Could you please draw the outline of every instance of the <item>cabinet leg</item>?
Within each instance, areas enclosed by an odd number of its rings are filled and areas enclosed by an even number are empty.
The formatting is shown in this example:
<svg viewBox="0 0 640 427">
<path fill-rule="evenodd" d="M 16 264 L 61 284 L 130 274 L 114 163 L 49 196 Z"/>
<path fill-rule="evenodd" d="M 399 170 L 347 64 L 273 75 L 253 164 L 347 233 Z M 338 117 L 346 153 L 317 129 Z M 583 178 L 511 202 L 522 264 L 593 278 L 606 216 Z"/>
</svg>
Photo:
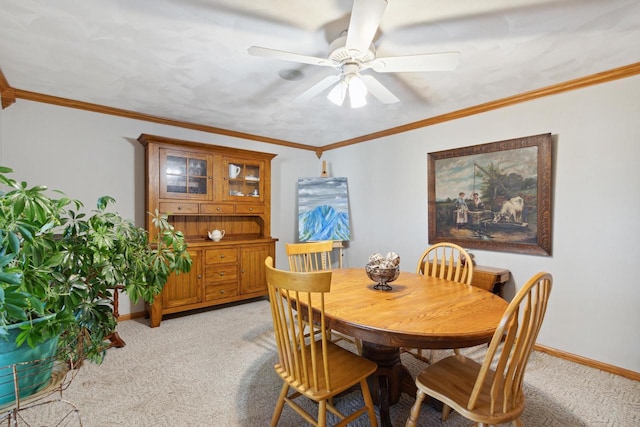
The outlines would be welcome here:
<svg viewBox="0 0 640 427">
<path fill-rule="evenodd" d="M 107 338 L 110 342 L 110 343 L 108 347 L 109 348 L 113 347 L 120 348 L 124 347 L 126 344 L 124 340 L 119 336 L 118 332 L 114 332 L 114 333 L 108 336 Z"/>
<path fill-rule="evenodd" d="M 150 308 L 151 313 L 150 314 L 150 327 L 158 327 L 162 320 L 162 313 L 161 302 L 157 299 L 161 296 L 159 294 Z"/>
</svg>

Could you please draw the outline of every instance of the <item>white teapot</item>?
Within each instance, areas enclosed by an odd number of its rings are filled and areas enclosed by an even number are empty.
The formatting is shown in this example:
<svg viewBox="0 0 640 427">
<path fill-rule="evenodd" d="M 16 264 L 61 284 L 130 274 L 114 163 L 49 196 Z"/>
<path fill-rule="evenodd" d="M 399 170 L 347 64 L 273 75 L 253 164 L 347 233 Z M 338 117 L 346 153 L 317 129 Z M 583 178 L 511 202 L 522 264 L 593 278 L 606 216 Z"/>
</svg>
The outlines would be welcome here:
<svg viewBox="0 0 640 427">
<path fill-rule="evenodd" d="M 217 230 L 218 229 L 208 232 L 208 235 L 210 239 L 216 242 L 220 241 L 224 236 L 225 234 L 225 230 Z"/>
</svg>

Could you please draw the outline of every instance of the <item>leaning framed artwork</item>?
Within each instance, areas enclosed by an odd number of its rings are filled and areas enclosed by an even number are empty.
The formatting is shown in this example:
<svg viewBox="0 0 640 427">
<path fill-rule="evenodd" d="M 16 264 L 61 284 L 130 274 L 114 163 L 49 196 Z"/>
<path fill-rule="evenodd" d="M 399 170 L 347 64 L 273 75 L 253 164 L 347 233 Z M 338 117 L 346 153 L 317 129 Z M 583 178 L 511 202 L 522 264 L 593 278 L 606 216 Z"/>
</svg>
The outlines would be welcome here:
<svg viewBox="0 0 640 427">
<path fill-rule="evenodd" d="M 550 256 L 552 247 L 551 223 L 552 163 L 552 134 L 537 135 L 437 152 L 428 153 L 428 221 L 429 243 L 451 242 L 467 248 Z"/>
<path fill-rule="evenodd" d="M 298 178 L 298 226 L 300 242 L 325 240 L 350 241 L 350 227 L 348 189 L 347 178 L 341 177 L 324 177 L 314 178 Z"/>
</svg>

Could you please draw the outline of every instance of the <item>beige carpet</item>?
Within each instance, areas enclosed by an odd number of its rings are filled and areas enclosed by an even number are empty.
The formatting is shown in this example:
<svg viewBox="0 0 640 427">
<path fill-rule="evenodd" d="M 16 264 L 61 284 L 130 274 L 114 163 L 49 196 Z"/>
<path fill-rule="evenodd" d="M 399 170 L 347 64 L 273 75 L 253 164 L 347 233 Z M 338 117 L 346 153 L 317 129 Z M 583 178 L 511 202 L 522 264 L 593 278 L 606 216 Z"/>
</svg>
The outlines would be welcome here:
<svg viewBox="0 0 640 427">
<path fill-rule="evenodd" d="M 158 328 L 149 328 L 147 319 L 139 319 L 120 323 L 118 331 L 127 344 L 124 348 L 110 350 L 103 365 L 90 364 L 83 366 L 62 397 L 78 406 L 83 426 L 268 426 L 281 384 L 273 369 L 275 354 L 268 301 L 253 302 L 180 317 L 166 318 Z M 616 426 L 640 426 L 640 383 L 535 352 L 532 356 L 525 379 L 527 404 L 522 420 L 527 427 Z M 52 403 L 21 413 L 32 426 L 56 425 L 62 409 L 67 408 L 61 403 Z M 454 412 L 445 424 L 439 420 L 440 413 L 424 405 L 418 425 L 457 427 L 470 424 Z M 410 396 L 402 395 L 401 401 L 392 407 L 391 415 L 394 426 L 404 426 L 413 400 Z M 305 424 L 291 409 L 285 408 L 279 426 L 299 426 Z M 339 406 L 346 408 L 362 398 L 355 392 L 339 400 Z M 409 356 L 403 355 L 403 361 L 414 374 L 421 366 Z M 473 357 L 482 358 L 482 347 L 466 350 Z M 79 425 L 76 420 L 70 419 L 60 425 Z M 365 426 L 369 423 L 363 419 L 352 425 Z"/>
</svg>

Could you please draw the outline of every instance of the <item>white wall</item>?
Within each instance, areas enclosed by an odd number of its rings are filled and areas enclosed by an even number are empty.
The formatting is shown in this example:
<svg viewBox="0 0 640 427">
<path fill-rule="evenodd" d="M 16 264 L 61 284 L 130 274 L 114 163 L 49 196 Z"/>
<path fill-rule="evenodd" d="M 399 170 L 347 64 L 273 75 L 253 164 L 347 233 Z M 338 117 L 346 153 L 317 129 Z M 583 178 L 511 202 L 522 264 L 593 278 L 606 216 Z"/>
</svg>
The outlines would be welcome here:
<svg viewBox="0 0 640 427">
<path fill-rule="evenodd" d="M 348 177 L 353 237 L 345 256 L 347 266 L 363 266 L 371 253 L 393 251 L 400 255 L 403 269 L 413 271 L 422 251 L 428 246 L 427 225 L 427 153 L 442 150 L 550 132 L 554 136 L 555 152 L 553 199 L 553 253 L 550 257 L 472 250 L 478 264 L 509 268 L 513 275 L 505 293 L 509 297 L 535 273 L 542 270 L 552 273 L 555 281 L 547 316 L 538 340 L 540 344 L 635 371 L 640 373 L 640 286 L 636 269 L 640 255 L 640 197 L 637 193 L 640 182 L 640 77 L 634 77 L 538 100 L 329 152 L 323 158 L 330 163 L 334 176 Z"/>
<path fill-rule="evenodd" d="M 556 138 L 553 213 L 553 256 L 547 257 L 472 250 L 480 264 L 510 268 L 513 278 L 505 290 L 508 297 L 538 270 L 551 271 L 555 279 L 549 310 L 538 341 L 544 345 L 634 371 L 640 371 L 640 288 L 632 271 L 640 255 L 636 241 L 640 236 L 637 213 L 640 209 L 640 198 L 634 194 L 640 180 L 637 160 L 640 156 L 640 76 L 533 101 L 483 114 L 327 152 L 324 156 L 332 176 L 345 176 L 349 179 L 352 237 L 344 257 L 346 266 L 363 267 L 370 253 L 394 251 L 401 255 L 403 269 L 413 271 L 419 255 L 427 246 L 427 153 L 441 150 L 549 132 Z M 278 238 L 277 265 L 285 269 L 283 243 L 296 240 L 296 186 L 298 177 L 319 175 L 321 163 L 316 153 L 19 100 L 0 114 L 0 161 L 16 170 L 18 178 L 60 189 L 92 206 L 98 196 L 108 194 L 116 198 L 118 212 L 142 225 L 144 221 L 144 192 L 143 149 L 135 140 L 141 132 L 279 154 L 272 162 L 272 235 Z M 141 311 L 123 301 L 121 313 Z"/>
<path fill-rule="evenodd" d="M 94 208 L 98 197 L 108 195 L 117 199 L 113 209 L 142 227 L 145 223 L 144 186 L 144 148 L 136 139 L 142 133 L 151 134 L 213 144 L 273 153 L 278 154 L 272 161 L 272 236 L 278 238 L 276 258 L 278 267 L 286 267 L 283 242 L 293 241 L 297 235 L 295 201 L 297 176 L 320 175 L 320 169 L 315 152 L 290 148 L 122 118 L 27 101 L 19 100 L 14 104 L 0 113 L 0 133 L 3 137 L 0 141 L 0 164 L 14 169 L 13 177 L 33 185 L 46 185 L 51 189 L 61 190 L 69 196 L 83 201 L 87 210 Z M 120 315 L 145 311 L 143 305 L 132 306 L 126 298 L 120 298 Z"/>
</svg>

